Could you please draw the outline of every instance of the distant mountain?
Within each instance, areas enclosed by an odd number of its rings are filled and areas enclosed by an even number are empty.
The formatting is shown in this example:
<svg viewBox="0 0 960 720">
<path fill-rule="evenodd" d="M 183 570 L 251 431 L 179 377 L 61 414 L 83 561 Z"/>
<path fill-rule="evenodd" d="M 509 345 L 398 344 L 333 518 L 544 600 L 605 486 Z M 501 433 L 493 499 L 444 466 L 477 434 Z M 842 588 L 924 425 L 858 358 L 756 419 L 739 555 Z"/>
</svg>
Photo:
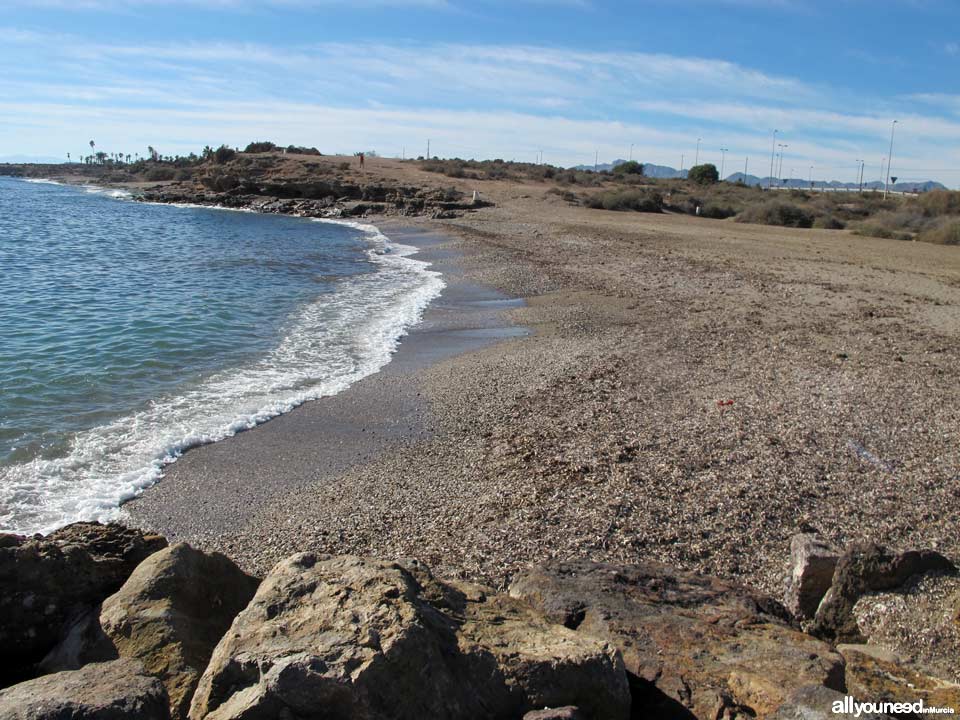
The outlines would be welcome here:
<svg viewBox="0 0 960 720">
<path fill-rule="evenodd" d="M 61 164 L 65 162 L 65 158 L 55 158 L 47 156 L 9 155 L 11 156 L 0 156 L 0 163 L 11 164 Z"/>
<path fill-rule="evenodd" d="M 798 178 L 779 180 L 775 178 L 765 177 L 759 177 L 738 172 L 726 178 L 725 181 L 735 183 L 741 181 L 748 185 L 753 186 L 758 184 L 762 187 L 773 186 L 794 189 L 810 189 L 810 181 Z M 925 192 L 936 189 L 948 189 L 943 184 L 933 181 L 913 181 L 909 182 L 901 182 L 891 185 L 890 189 L 897 192 Z M 833 190 L 859 190 L 859 183 L 814 180 L 814 187 L 819 188 L 827 187 Z M 882 190 L 884 186 L 883 181 L 877 180 L 863 183 L 864 190 Z"/>
<path fill-rule="evenodd" d="M 739 171 L 727 177 L 724 181 L 734 183 L 741 181 L 750 186 L 759 185 L 763 187 L 771 186 L 795 189 L 809 189 L 810 181 L 797 178 L 780 180 L 775 178 L 746 175 Z M 943 184 L 933 181 L 896 182 L 890 189 L 897 192 L 925 192 L 936 189 L 948 189 Z M 644 163 L 644 176 L 654 178 L 687 178 L 687 170 L 679 171 L 673 167 Z M 844 183 L 837 181 L 828 181 L 814 180 L 815 187 L 820 188 L 825 186 L 837 190 L 859 190 L 859 183 Z M 627 160 L 617 159 L 610 163 L 598 164 L 595 169 L 599 172 L 610 171 Z M 879 180 L 864 183 L 863 188 L 867 190 L 883 190 L 884 182 Z M 584 171 L 593 171 L 595 167 L 591 165 L 579 165 L 569 169 Z"/>
</svg>

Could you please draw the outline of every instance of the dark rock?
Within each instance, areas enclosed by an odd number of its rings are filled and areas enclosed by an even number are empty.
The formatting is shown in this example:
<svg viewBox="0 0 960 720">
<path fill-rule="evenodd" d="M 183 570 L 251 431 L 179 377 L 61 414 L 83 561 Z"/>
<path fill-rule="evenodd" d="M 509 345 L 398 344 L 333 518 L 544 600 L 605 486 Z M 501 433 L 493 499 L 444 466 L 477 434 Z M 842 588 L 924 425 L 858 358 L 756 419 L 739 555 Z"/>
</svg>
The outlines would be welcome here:
<svg viewBox="0 0 960 720">
<path fill-rule="evenodd" d="M 55 673 L 15 685 L 0 692 L 0 720 L 165 720 L 169 718 L 166 693 L 160 681 L 147 675 L 139 661 L 118 660 L 110 662 L 87 665 L 80 670 Z"/>
<path fill-rule="evenodd" d="M 73 621 L 119 589 L 140 562 L 167 544 L 164 538 L 114 524 L 75 523 L 44 537 L 5 539 L 5 547 L 0 548 L 0 645 L 4 650 L 0 662 L 0 685 L 5 686 L 33 676 L 38 663 L 56 646 Z"/>
<path fill-rule="evenodd" d="M 858 628 L 853 611 L 858 599 L 867 592 L 887 590 L 901 586 L 912 576 L 932 571 L 948 573 L 955 573 L 956 569 L 952 562 L 937 552 L 929 550 L 904 552 L 897 555 L 874 543 L 863 543 L 852 546 L 840 557 L 835 570 L 831 586 L 818 607 L 812 629 L 817 635 L 843 642 L 860 642 L 864 640 Z"/>
<path fill-rule="evenodd" d="M 582 561 L 551 564 L 520 574 L 510 586 L 510 595 L 529 601 L 553 620 L 585 634 L 608 640 L 621 651 L 630 677 L 634 716 L 716 718 L 743 714 L 763 717 L 778 708 L 793 690 L 810 685 L 843 688 L 843 660 L 825 643 L 797 631 L 789 623 L 789 613 L 775 601 L 719 579 L 677 571 L 652 562 L 628 567 Z"/>
<path fill-rule="evenodd" d="M 285 711 L 293 717 L 314 717 L 320 707 L 329 720 L 352 718 L 516 718 L 535 708 L 577 705 L 591 718 L 627 718 L 630 700 L 622 659 L 609 645 L 552 624 L 523 603 L 475 586 L 441 583 L 417 562 L 399 564 L 347 556 L 328 559 L 301 553 L 278 564 L 265 579 L 248 607 L 237 618 L 216 649 L 194 697 L 189 717 L 214 720 L 275 718 Z"/>
</svg>

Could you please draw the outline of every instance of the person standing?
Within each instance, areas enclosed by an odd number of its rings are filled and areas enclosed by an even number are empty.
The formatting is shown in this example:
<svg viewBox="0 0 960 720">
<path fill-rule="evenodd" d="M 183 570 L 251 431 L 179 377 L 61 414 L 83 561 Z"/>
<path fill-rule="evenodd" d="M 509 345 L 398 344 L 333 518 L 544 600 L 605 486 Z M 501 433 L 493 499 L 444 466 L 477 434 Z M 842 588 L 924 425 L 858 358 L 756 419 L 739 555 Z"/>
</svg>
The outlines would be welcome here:
<svg viewBox="0 0 960 720">
<path fill-rule="evenodd" d="M 359 165 L 362 170 L 364 167 L 365 157 L 363 152 L 359 153 Z"/>
</svg>

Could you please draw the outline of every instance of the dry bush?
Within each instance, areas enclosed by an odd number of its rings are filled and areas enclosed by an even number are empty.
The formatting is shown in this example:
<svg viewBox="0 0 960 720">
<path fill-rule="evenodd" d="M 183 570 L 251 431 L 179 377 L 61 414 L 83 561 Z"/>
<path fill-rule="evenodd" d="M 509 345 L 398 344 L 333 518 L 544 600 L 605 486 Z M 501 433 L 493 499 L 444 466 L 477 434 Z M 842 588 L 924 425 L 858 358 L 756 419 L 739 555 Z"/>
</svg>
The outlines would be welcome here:
<svg viewBox="0 0 960 720">
<path fill-rule="evenodd" d="M 778 200 L 770 200 L 763 203 L 749 206 L 736 217 L 737 222 L 789 227 L 806 228 L 812 227 L 815 218 L 813 213 L 806 209 L 797 205 Z"/>
<path fill-rule="evenodd" d="M 617 189 L 596 194 L 587 198 L 586 203 L 589 208 L 622 211 L 655 212 L 662 212 L 663 206 L 663 197 L 659 192 L 643 189 Z"/>
<path fill-rule="evenodd" d="M 960 245 L 960 217 L 954 216 L 949 216 L 942 218 L 926 230 L 917 235 L 916 240 L 929 243 L 945 245 Z"/>
</svg>

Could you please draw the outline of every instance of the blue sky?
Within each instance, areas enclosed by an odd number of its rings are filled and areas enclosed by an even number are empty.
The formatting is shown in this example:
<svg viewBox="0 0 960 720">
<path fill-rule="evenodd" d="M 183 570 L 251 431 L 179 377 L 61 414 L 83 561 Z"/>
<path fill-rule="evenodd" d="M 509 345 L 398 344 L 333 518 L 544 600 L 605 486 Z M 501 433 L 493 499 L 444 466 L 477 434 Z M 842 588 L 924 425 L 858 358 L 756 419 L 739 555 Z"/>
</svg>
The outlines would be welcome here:
<svg viewBox="0 0 960 720">
<path fill-rule="evenodd" d="M 700 137 L 700 160 L 720 163 L 720 147 L 727 148 L 725 173 L 742 170 L 747 157 L 752 174 L 769 173 L 772 130 L 785 145 L 784 174 L 853 180 L 857 159 L 867 161 L 867 178 L 880 178 L 893 118 L 898 120 L 892 173 L 904 179 L 937 179 L 952 187 L 960 185 L 960 6 L 955 0 L 643 0 L 632 2 L 517 0 L 103 0 L 3 0 L 0 13 L 0 156 L 18 154 L 63 157 L 83 153 L 92 138 L 100 150 L 144 153 L 148 144 L 172 155 L 219 144 L 242 145 L 254 139 L 318 146 L 324 152 L 375 150 L 384 155 L 423 155 L 429 137 L 433 154 L 533 161 L 541 150 L 546 161 L 566 165 L 627 157 L 668 165 L 691 164 Z"/>
</svg>

